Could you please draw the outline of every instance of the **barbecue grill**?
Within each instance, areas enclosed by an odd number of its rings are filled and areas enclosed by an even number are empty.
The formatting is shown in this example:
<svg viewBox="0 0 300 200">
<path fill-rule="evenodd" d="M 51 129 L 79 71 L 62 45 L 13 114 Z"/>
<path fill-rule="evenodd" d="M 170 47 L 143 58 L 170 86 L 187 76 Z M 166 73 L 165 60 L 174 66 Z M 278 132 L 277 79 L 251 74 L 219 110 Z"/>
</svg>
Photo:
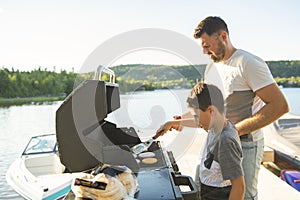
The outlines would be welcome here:
<svg viewBox="0 0 300 200">
<path fill-rule="evenodd" d="M 77 172 L 86 171 L 93 168 L 101 163 L 116 165 L 124 165 L 130 168 L 136 175 L 139 186 L 139 190 L 135 195 L 135 199 L 197 199 L 198 191 L 192 179 L 188 176 L 181 175 L 172 153 L 164 148 L 161 142 L 156 141 L 149 147 L 148 151 L 155 153 L 155 157 L 158 161 L 154 164 L 146 164 L 138 161 L 130 150 L 131 147 L 141 142 L 141 141 L 134 128 L 119 127 L 115 124 L 105 120 L 108 114 L 114 111 L 120 107 L 120 97 L 118 84 L 114 83 L 114 73 L 110 70 L 99 68 L 100 70 L 96 72 L 96 79 L 83 81 L 64 101 L 58 109 L 56 113 L 56 129 L 58 148 L 61 161 L 69 172 Z M 110 82 L 97 79 L 104 72 L 109 73 L 110 77 Z M 181 191 L 179 186 L 188 186 L 189 191 Z M 68 196 L 72 196 L 71 191 Z"/>
</svg>

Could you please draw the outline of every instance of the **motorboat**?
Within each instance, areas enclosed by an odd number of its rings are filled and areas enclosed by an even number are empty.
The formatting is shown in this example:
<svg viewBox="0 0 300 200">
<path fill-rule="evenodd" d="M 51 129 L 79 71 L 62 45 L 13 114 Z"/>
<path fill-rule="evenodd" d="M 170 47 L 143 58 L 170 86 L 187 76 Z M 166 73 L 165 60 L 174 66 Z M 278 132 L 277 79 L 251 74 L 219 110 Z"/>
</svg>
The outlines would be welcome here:
<svg viewBox="0 0 300 200">
<path fill-rule="evenodd" d="M 300 116 L 295 115 L 293 114 L 287 113 L 279 119 L 275 121 L 275 122 L 264 128 L 265 141 L 265 145 L 274 150 L 274 158 L 273 162 L 278 166 L 278 168 L 286 170 L 287 169 L 291 169 L 300 171 L 300 149 L 297 145 L 298 138 L 300 131 Z"/>
<path fill-rule="evenodd" d="M 266 165 L 268 169 L 278 176 L 284 181 L 297 190 L 300 191 L 300 150 L 299 145 L 300 123 L 300 116 L 295 115 L 290 113 L 287 113 L 275 122 L 264 128 L 265 140 L 265 146 L 269 147 L 273 152 L 273 156 L 271 162 L 267 162 Z"/>
<path fill-rule="evenodd" d="M 21 156 L 14 161 L 9 168 L 6 174 L 7 183 L 19 194 L 26 199 L 45 199 L 43 200 L 57 199 L 61 198 L 67 194 L 70 190 L 73 177 L 71 173 L 65 173 L 65 167 L 60 162 L 56 140 L 56 134 L 46 134 L 32 137 L 26 147 Z"/>
</svg>

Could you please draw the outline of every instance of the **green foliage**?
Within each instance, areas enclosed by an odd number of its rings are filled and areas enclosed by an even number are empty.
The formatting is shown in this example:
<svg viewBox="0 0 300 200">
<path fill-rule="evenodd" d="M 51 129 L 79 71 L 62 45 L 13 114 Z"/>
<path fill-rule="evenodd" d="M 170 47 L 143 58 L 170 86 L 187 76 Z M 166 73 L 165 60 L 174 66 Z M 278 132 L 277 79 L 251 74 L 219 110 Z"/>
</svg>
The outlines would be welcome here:
<svg viewBox="0 0 300 200">
<path fill-rule="evenodd" d="M 295 60 L 297 61 L 267 61 L 267 63 L 274 77 L 278 77 L 287 78 L 294 76 L 300 76 L 300 60 Z"/>
<path fill-rule="evenodd" d="M 267 61 L 267 63 L 278 85 L 282 85 L 284 87 L 300 87 L 300 60 L 295 60 L 291 61 Z"/>
<path fill-rule="evenodd" d="M 278 77 L 276 77 L 275 80 L 276 81 L 278 85 L 280 85 L 284 87 L 300 87 L 300 76 L 295 77 L 293 76 L 288 78 L 282 77 L 284 78 Z"/>
<path fill-rule="evenodd" d="M 177 88 L 190 88 L 203 78 L 204 71 L 205 69 L 205 65 L 197 65 L 195 66 L 191 65 L 179 66 L 157 65 L 133 64 L 135 65 L 122 65 L 111 67 L 111 69 L 115 72 L 116 76 L 116 81 L 119 85 L 120 91 L 122 92 L 126 92 L 138 90 L 145 90 L 164 89 L 168 88 L 172 89 Z"/>
<path fill-rule="evenodd" d="M 80 74 L 63 70 L 59 73 L 52 71 L 37 69 L 30 72 L 22 72 L 18 70 L 9 70 L 6 68 L 0 68 L 0 98 L 18 98 L 44 96 L 52 97 L 55 96 L 65 96 L 72 92 L 72 90 L 84 80 L 93 78 L 94 73 Z M 170 88 L 168 89 L 190 88 L 203 78 L 205 69 L 205 65 L 191 65 L 179 66 L 135 64 L 127 65 L 119 65 L 110 68 L 115 72 L 116 77 L 116 81 L 119 85 L 120 91 L 124 93 L 137 90 L 149 90 Z M 296 60 L 297 61 L 268 61 L 267 63 L 277 83 L 285 87 L 300 87 L 300 61 Z M 109 81 L 109 75 L 102 75 L 102 80 Z"/>
<path fill-rule="evenodd" d="M 4 68 L 0 70 L 0 98 L 22 98 L 26 97 L 47 96 L 57 96 L 66 95 L 70 93 L 73 89 L 74 81 L 76 77 L 76 74 L 72 72 L 68 73 L 63 70 L 59 73 L 39 69 L 28 72 L 20 72 L 19 70 L 15 71 L 13 70 L 9 71 L 8 69 Z"/>
</svg>

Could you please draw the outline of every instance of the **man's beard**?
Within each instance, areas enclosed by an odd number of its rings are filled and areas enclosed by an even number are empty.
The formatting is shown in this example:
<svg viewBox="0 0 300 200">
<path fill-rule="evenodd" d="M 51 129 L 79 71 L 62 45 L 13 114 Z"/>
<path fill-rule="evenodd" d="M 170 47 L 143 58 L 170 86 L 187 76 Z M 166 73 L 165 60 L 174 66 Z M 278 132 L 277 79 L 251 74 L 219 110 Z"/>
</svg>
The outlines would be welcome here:
<svg viewBox="0 0 300 200">
<path fill-rule="evenodd" d="M 225 55 L 225 50 L 226 52 L 225 47 L 225 46 L 220 40 L 218 43 L 218 47 L 219 47 L 216 53 L 215 54 L 217 55 L 211 55 L 211 60 L 212 58 L 213 62 L 217 62 L 215 63 L 222 61 L 224 59 Z"/>
</svg>

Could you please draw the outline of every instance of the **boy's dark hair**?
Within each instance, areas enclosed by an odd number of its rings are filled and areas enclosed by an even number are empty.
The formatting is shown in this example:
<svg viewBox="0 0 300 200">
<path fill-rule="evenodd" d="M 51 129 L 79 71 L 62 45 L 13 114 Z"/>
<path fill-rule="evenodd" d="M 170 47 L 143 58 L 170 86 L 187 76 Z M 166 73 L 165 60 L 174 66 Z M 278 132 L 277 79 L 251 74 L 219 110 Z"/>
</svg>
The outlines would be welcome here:
<svg viewBox="0 0 300 200">
<path fill-rule="evenodd" d="M 229 32 L 227 26 L 227 25 L 224 20 L 219 17 L 213 16 L 209 16 L 200 22 L 195 30 L 194 34 L 194 38 L 197 39 L 201 37 L 202 35 L 202 34 L 206 33 L 210 36 L 214 33 L 219 33 L 220 31 L 224 31 L 228 33 L 229 35 Z"/>
<path fill-rule="evenodd" d="M 197 87 L 193 89 L 187 99 L 188 106 L 195 109 L 199 109 L 203 111 L 207 111 L 208 106 L 212 105 L 214 106 L 218 109 L 220 113 L 224 113 L 224 101 L 222 93 L 219 89 L 219 88 L 213 85 L 209 84 L 202 83 L 198 83 Z"/>
</svg>

